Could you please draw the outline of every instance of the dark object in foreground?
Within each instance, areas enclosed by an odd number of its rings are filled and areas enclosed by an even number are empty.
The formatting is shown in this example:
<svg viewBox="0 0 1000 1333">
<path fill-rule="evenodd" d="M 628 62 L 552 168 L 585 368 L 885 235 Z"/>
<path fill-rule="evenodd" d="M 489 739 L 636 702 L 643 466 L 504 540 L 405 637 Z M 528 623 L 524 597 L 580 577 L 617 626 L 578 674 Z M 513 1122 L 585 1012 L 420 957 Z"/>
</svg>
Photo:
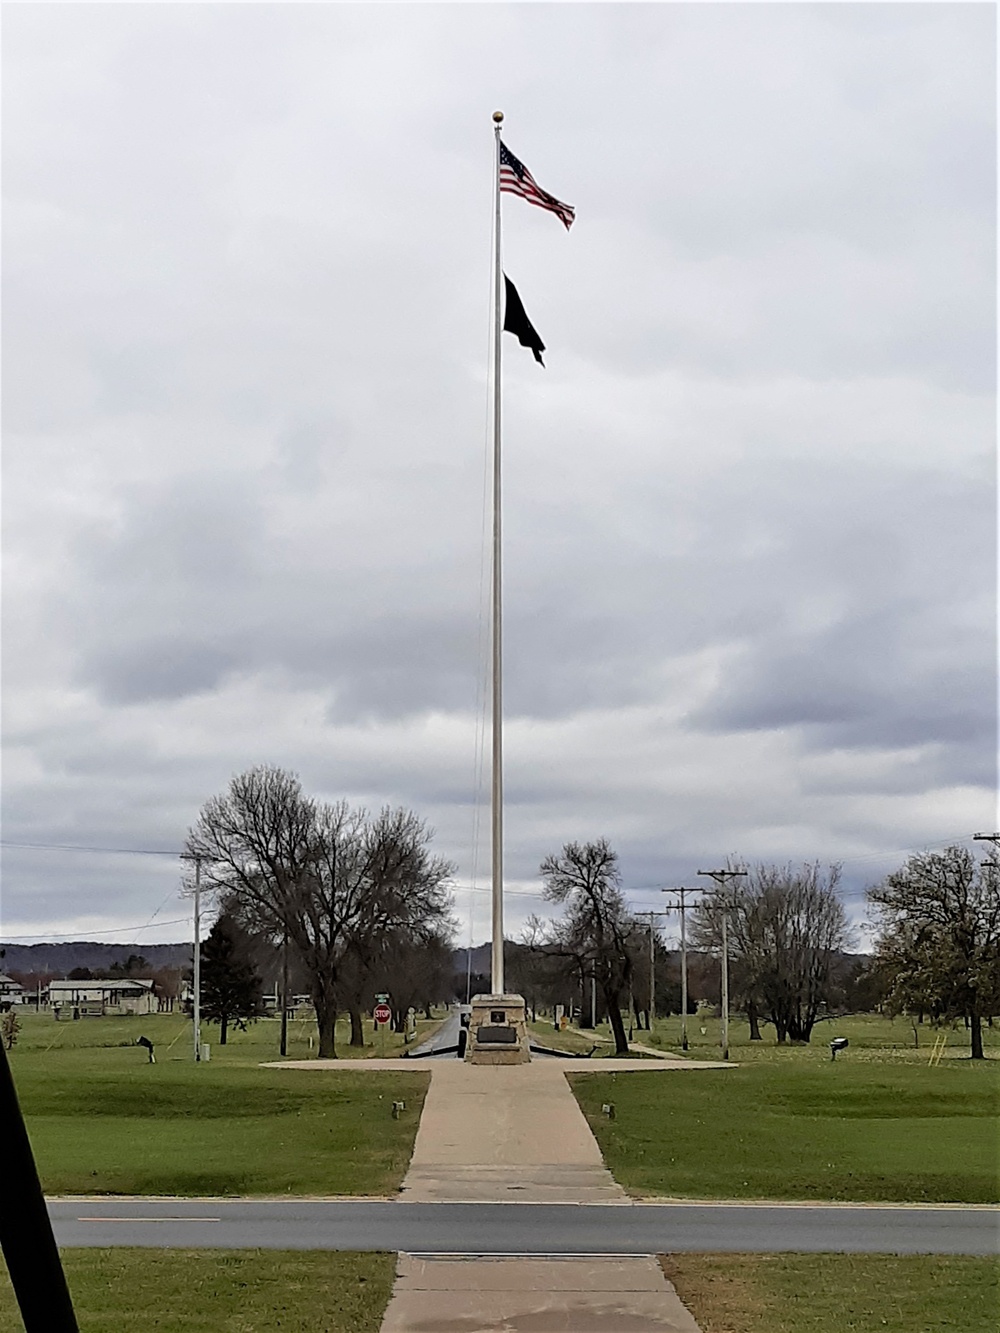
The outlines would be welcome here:
<svg viewBox="0 0 1000 1333">
<path fill-rule="evenodd" d="M 847 1048 L 849 1044 L 849 1039 L 844 1037 L 835 1038 L 829 1043 L 831 1052 L 831 1060 L 835 1061 L 837 1052 Z"/>
<path fill-rule="evenodd" d="M 141 1036 L 137 1038 L 137 1045 L 144 1047 L 148 1050 L 149 1063 L 155 1063 L 154 1047 L 152 1042 L 146 1036 Z"/>
<path fill-rule="evenodd" d="M 5 1051 L 0 1046 L 0 1133 L 4 1147 L 4 1205 L 0 1213 L 0 1243 L 27 1333 L 78 1333 L 78 1327 Z"/>
</svg>

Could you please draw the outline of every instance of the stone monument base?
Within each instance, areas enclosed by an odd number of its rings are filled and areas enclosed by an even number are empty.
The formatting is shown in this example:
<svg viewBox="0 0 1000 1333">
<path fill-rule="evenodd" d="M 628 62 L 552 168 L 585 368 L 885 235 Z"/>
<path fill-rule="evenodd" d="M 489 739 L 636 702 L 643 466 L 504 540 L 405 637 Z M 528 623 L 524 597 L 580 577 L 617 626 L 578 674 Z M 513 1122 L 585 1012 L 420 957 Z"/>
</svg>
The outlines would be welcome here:
<svg viewBox="0 0 1000 1333">
<path fill-rule="evenodd" d="M 477 995 L 472 998 L 468 1041 L 464 1060 L 472 1064 L 505 1065 L 526 1063 L 530 1061 L 529 1039 L 526 1022 L 526 1008 L 524 998 L 518 995 L 504 994 L 500 995 Z"/>
</svg>

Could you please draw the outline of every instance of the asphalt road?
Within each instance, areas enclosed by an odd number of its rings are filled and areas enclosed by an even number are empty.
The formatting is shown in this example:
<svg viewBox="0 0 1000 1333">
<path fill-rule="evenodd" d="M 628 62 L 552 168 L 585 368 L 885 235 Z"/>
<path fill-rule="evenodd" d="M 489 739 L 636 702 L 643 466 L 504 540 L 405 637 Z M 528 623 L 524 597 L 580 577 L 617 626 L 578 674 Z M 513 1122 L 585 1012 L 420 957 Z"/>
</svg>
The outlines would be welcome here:
<svg viewBox="0 0 1000 1333">
<path fill-rule="evenodd" d="M 114 1200 L 49 1202 L 58 1245 L 67 1247 L 140 1246 L 175 1248 L 265 1248 L 403 1251 L 417 1253 L 497 1254 L 642 1254 L 685 1251 L 798 1251 L 922 1253 L 988 1255 L 1000 1253 L 1000 1211 L 987 1209 L 673 1204 L 600 1205 L 430 1204 L 372 1201 L 320 1201 Z"/>
<path fill-rule="evenodd" d="M 460 1026 L 460 1013 L 457 1008 L 453 1008 L 440 1026 L 431 1037 L 419 1045 L 410 1049 L 408 1053 L 409 1057 L 430 1056 L 438 1049 L 457 1045 Z M 437 1058 L 447 1058 L 447 1056 L 441 1056 Z"/>
</svg>

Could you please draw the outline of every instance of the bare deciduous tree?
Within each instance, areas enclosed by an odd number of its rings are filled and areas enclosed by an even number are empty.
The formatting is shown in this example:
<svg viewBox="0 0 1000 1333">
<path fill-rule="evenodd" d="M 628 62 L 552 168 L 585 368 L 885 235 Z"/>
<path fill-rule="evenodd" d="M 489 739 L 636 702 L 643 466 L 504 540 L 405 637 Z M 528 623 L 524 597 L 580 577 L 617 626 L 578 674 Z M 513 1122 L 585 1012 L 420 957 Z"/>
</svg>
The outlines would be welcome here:
<svg viewBox="0 0 1000 1333">
<path fill-rule="evenodd" d="M 849 937 L 847 918 L 837 892 L 840 867 L 832 866 L 824 876 L 817 864 L 799 867 L 759 865 L 749 870 L 746 880 L 732 882 L 723 895 L 710 895 L 693 913 L 692 939 L 695 946 L 718 954 L 722 938 L 722 913 L 726 911 L 734 992 L 748 1009 L 752 1030 L 759 1017 L 774 1024 L 778 1041 L 808 1042 L 834 991 L 834 966 Z"/>
<path fill-rule="evenodd" d="M 373 818 L 343 802 L 321 805 L 304 795 L 299 778 L 277 767 L 255 767 L 233 778 L 226 793 L 207 801 L 187 839 L 186 856 L 201 860 L 207 885 L 239 904 L 239 917 L 254 933 L 278 939 L 286 933 L 291 947 L 308 974 L 318 1027 L 320 1057 L 334 1057 L 339 974 L 345 954 L 371 932 L 386 931 L 440 913 L 452 867 L 429 853 L 430 831 L 412 811 L 385 809 Z"/>
<path fill-rule="evenodd" d="M 565 905 L 564 918 L 554 923 L 542 948 L 548 954 L 573 958 L 582 976 L 595 977 L 603 996 L 615 1042 L 616 1054 L 627 1054 L 628 1042 L 620 1007 L 623 996 L 628 993 L 632 971 L 631 949 L 638 929 L 621 891 L 617 855 L 603 838 L 591 843 L 566 843 L 560 855 L 546 857 L 540 868 L 546 901 Z"/>
</svg>

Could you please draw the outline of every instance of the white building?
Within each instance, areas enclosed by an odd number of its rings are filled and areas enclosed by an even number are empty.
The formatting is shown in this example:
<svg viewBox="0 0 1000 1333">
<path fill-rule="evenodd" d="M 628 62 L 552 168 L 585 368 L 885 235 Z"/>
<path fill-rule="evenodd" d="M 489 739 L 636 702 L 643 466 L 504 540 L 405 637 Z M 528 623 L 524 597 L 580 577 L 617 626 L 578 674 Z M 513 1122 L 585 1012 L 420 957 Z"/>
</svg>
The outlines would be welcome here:
<svg viewBox="0 0 1000 1333">
<path fill-rule="evenodd" d="M 133 1014 L 142 1015 L 156 1013 L 159 1008 L 152 979 L 135 979 L 115 980 L 102 979 L 98 980 L 54 980 L 49 983 L 48 994 L 49 1004 L 59 1017 L 75 1011 L 84 1016 L 99 1016 Z"/>
<path fill-rule="evenodd" d="M 20 1004 L 24 1002 L 24 988 L 21 984 L 4 974 L 0 974 L 0 1007 L 6 1008 L 13 1004 Z"/>
</svg>

